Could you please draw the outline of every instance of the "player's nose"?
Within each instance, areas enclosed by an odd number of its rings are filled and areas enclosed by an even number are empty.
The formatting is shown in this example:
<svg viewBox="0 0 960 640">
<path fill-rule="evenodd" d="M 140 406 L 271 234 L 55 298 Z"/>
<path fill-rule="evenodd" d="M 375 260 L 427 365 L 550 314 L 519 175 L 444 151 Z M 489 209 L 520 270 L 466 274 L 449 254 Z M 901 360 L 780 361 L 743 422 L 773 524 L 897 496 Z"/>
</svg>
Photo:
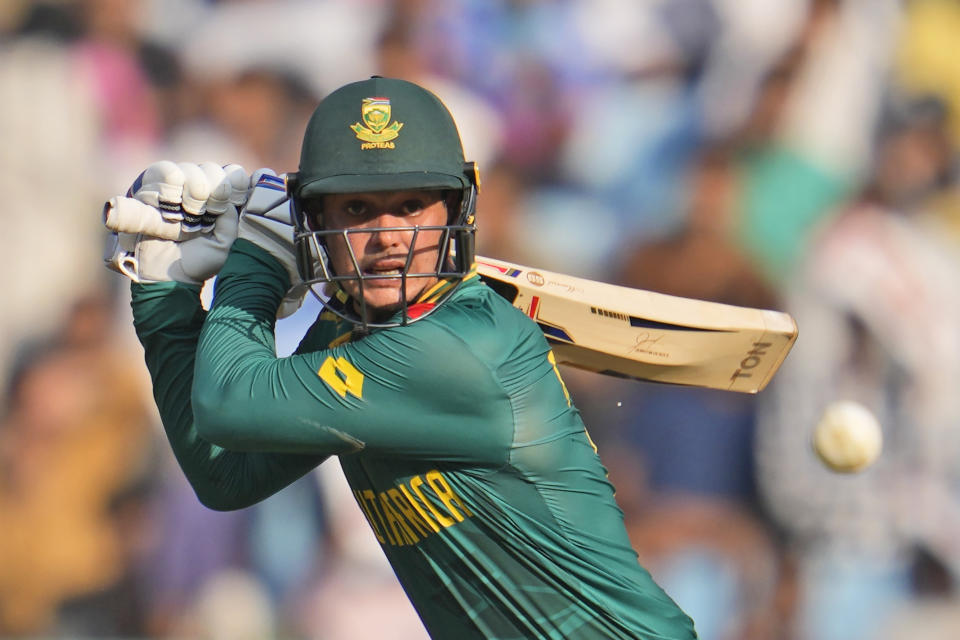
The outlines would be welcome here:
<svg viewBox="0 0 960 640">
<path fill-rule="evenodd" d="M 374 218 L 371 225 L 371 239 L 377 243 L 384 246 L 393 246 L 401 244 L 402 238 L 410 234 L 410 232 L 405 230 L 409 225 L 403 217 L 397 216 L 388 212 L 384 212 Z"/>
</svg>

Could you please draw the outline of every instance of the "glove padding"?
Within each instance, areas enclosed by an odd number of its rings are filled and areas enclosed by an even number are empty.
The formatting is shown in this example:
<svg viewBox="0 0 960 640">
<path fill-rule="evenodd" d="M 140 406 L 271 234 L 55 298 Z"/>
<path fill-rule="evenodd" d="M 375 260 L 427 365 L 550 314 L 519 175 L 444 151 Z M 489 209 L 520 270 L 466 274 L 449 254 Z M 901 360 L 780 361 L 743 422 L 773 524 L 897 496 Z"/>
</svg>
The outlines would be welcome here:
<svg viewBox="0 0 960 640">
<path fill-rule="evenodd" d="M 193 284 L 201 284 L 219 271 L 238 232 L 238 208 L 246 203 L 250 181 L 244 169 L 238 165 L 221 166 L 212 162 L 197 164 L 161 161 L 151 165 L 139 176 L 125 196 L 112 198 L 104 205 L 103 218 L 105 226 L 114 233 L 104 258 L 106 266 L 121 273 L 136 282 L 176 281 Z"/>
<path fill-rule="evenodd" d="M 240 214 L 238 237 L 249 241 L 265 250 L 282 264 L 290 277 L 291 288 L 287 292 L 277 313 L 277 318 L 283 318 L 293 314 L 301 305 L 304 297 L 310 288 L 301 280 L 297 266 L 294 242 L 294 227 L 292 223 L 290 203 L 286 191 L 285 180 L 270 169 L 258 169 L 251 178 L 252 189 L 246 204 Z"/>
</svg>

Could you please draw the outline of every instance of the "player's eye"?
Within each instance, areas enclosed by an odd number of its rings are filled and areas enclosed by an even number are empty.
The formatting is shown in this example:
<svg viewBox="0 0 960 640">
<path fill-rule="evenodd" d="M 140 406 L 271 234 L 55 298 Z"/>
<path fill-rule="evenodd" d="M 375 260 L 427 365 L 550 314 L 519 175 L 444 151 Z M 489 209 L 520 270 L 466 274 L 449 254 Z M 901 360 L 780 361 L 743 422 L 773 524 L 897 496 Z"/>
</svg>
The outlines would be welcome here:
<svg viewBox="0 0 960 640">
<path fill-rule="evenodd" d="M 366 203 L 360 200 L 352 200 L 345 203 L 342 208 L 347 215 L 351 217 L 362 217 L 369 211 Z"/>
<path fill-rule="evenodd" d="M 422 212 L 426 205 L 421 199 L 411 199 L 403 202 L 399 211 L 402 216 L 415 216 Z"/>
</svg>

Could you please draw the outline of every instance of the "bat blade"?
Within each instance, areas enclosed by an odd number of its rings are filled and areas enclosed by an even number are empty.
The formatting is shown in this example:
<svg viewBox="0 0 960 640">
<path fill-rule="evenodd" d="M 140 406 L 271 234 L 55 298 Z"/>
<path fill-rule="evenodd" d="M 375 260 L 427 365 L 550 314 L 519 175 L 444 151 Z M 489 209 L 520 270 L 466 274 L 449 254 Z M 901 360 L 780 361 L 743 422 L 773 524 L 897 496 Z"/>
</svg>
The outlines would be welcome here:
<svg viewBox="0 0 960 640">
<path fill-rule="evenodd" d="M 538 324 L 553 349 L 558 362 L 600 373 L 656 382 L 756 393 L 765 387 L 785 358 L 797 337 L 797 323 L 786 313 L 697 300 L 603 283 L 478 256 L 478 272 L 485 282 Z"/>
</svg>

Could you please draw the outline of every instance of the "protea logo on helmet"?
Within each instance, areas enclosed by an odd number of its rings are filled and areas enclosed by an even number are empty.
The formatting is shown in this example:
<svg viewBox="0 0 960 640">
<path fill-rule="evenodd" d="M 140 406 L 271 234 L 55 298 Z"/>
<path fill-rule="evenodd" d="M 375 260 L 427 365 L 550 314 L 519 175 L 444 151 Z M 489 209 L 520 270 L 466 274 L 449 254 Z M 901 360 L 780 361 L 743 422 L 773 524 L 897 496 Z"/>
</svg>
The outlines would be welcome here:
<svg viewBox="0 0 960 640">
<path fill-rule="evenodd" d="M 391 109 L 390 99 L 383 97 L 371 97 L 362 99 L 361 110 L 361 115 L 364 125 L 359 122 L 355 123 L 349 127 L 356 133 L 357 138 L 365 142 L 361 145 L 361 149 L 392 149 L 396 147 L 392 141 L 399 136 L 399 131 L 404 124 L 396 121 L 390 123 Z"/>
</svg>

